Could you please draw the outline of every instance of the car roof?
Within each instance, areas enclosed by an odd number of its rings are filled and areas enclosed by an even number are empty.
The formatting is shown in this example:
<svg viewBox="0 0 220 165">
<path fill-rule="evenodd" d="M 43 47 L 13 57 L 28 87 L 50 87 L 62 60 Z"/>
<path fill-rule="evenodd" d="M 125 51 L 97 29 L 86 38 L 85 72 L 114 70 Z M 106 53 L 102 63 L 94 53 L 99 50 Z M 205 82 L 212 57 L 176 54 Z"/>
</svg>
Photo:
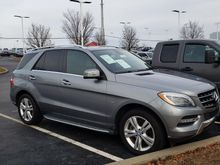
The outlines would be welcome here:
<svg viewBox="0 0 220 165">
<path fill-rule="evenodd" d="M 172 40 L 162 41 L 158 43 L 164 44 L 165 42 L 165 44 L 168 43 L 173 44 L 171 43 L 175 43 L 190 42 L 198 42 L 196 41 L 204 42 L 202 41 L 207 42 L 207 41 L 210 42 L 215 42 L 215 40 L 207 39 L 184 39 L 180 40 Z"/>
<path fill-rule="evenodd" d="M 81 50 L 79 49 L 84 50 L 94 51 L 99 50 L 113 49 L 117 49 L 117 47 L 103 46 L 86 47 L 79 46 L 72 45 L 74 46 L 61 46 L 49 47 L 41 48 L 34 50 L 31 51 L 26 54 L 34 53 L 45 52 L 43 51 L 52 50 L 67 49 L 76 49 Z"/>
</svg>

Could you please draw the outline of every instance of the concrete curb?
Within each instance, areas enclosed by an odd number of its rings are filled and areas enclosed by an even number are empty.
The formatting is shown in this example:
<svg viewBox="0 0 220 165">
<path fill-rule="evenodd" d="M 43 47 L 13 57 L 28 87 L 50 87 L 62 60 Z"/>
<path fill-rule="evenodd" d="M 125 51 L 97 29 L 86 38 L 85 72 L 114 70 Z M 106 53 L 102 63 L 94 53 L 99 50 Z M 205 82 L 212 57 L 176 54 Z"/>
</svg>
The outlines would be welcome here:
<svg viewBox="0 0 220 165">
<path fill-rule="evenodd" d="M 8 69 L 3 67 L 0 67 L 1 68 L 6 71 L 0 72 L 0 76 L 2 74 L 4 74 L 8 72 Z"/>
<path fill-rule="evenodd" d="M 106 165 L 136 165 L 147 164 L 147 163 L 152 161 L 153 160 L 163 159 L 167 157 L 168 156 L 180 154 L 185 152 L 194 150 L 198 148 L 205 147 L 215 143 L 220 143 L 220 136 L 216 136 L 208 139 L 183 145 L 177 146 L 172 148 L 166 149 L 159 151 L 154 152 L 140 156 L 139 156 L 121 161 L 116 162 L 108 164 Z"/>
</svg>

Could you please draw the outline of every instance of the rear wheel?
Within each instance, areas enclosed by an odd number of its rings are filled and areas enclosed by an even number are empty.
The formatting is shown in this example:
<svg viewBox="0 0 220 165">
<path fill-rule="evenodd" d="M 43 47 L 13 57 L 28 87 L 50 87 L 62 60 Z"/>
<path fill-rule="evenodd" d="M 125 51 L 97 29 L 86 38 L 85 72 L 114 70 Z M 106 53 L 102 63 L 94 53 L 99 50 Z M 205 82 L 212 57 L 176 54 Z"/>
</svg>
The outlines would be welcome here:
<svg viewBox="0 0 220 165">
<path fill-rule="evenodd" d="M 43 117 L 39 110 L 39 109 L 33 98 L 29 95 L 28 94 L 24 94 L 20 96 L 18 103 L 18 109 L 19 115 L 21 119 L 25 124 L 30 124 L 28 125 L 35 124 L 39 124 L 41 121 Z"/>
<path fill-rule="evenodd" d="M 161 125 L 156 119 L 155 116 L 149 113 L 145 110 L 140 109 L 136 109 L 128 112 L 122 117 L 119 127 L 120 135 L 122 141 L 129 150 L 133 153 L 137 155 L 147 153 L 161 149 L 165 147 L 166 141 L 166 136 L 162 126 Z"/>
</svg>

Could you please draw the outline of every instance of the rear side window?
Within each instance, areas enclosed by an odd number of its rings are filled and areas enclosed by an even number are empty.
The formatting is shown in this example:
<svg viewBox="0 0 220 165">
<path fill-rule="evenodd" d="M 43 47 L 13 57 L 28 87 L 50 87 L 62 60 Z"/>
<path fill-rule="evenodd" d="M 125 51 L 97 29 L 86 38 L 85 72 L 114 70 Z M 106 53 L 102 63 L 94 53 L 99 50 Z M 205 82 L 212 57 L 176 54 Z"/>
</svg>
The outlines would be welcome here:
<svg viewBox="0 0 220 165">
<path fill-rule="evenodd" d="M 161 56 L 160 58 L 161 62 L 168 63 L 176 63 L 177 57 L 179 46 L 179 44 L 172 44 L 170 45 L 164 45 L 162 49 Z"/>
<path fill-rule="evenodd" d="M 38 70 L 53 71 L 58 72 L 62 72 L 63 70 L 63 64 L 64 66 L 63 62 L 65 57 L 65 50 L 51 50 L 53 51 L 48 51 L 43 54 L 35 65 L 33 69 Z"/>
<path fill-rule="evenodd" d="M 27 53 L 29 54 L 25 54 L 20 63 L 18 64 L 17 68 L 18 70 L 23 68 L 32 58 L 36 56 L 37 53 Z"/>
</svg>

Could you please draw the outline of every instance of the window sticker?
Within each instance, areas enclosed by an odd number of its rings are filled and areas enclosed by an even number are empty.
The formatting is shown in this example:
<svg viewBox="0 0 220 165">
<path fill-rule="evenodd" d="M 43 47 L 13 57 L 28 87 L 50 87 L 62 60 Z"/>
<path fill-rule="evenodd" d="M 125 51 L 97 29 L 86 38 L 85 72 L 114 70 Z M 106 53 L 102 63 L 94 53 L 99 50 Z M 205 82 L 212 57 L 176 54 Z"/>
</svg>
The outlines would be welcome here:
<svg viewBox="0 0 220 165">
<path fill-rule="evenodd" d="M 125 69 L 131 68 L 131 67 L 128 63 L 121 59 L 117 60 L 114 60 Z"/>
<path fill-rule="evenodd" d="M 100 56 L 103 60 L 109 64 L 112 64 L 117 62 L 113 59 L 113 58 L 108 55 L 103 55 L 101 56 Z"/>
</svg>

